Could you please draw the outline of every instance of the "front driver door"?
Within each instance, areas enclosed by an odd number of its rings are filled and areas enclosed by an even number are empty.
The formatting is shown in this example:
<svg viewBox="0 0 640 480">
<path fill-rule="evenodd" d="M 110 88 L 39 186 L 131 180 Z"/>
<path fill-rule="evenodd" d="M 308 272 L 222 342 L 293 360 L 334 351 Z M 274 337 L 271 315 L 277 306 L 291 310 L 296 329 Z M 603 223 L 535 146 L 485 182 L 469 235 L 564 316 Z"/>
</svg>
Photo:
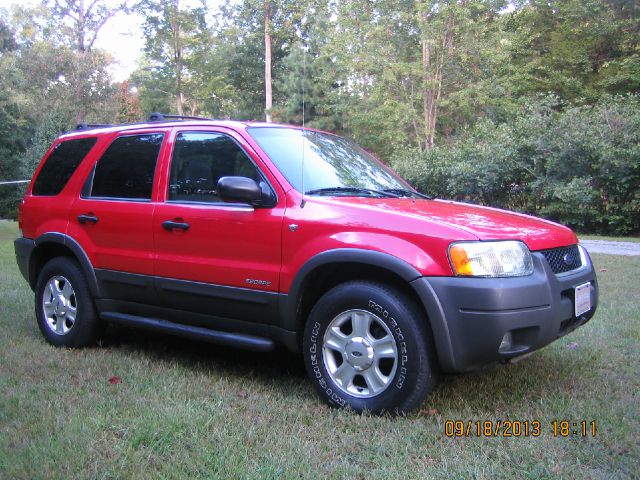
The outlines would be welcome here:
<svg viewBox="0 0 640 480">
<path fill-rule="evenodd" d="M 277 197 L 273 184 L 241 145 L 242 138 L 232 131 L 191 129 L 174 132 L 173 149 L 163 188 L 166 198 L 158 204 L 154 213 L 153 232 L 156 249 L 156 285 L 161 303 L 166 307 L 214 316 L 219 324 L 228 319 L 274 324 L 277 314 L 277 296 L 281 258 L 281 229 L 283 214 L 283 201 L 270 208 L 255 208 L 246 204 L 224 203 L 216 193 L 217 180 L 224 176 L 242 176 L 252 178 L 273 194 L 274 204 Z M 184 316 L 186 322 L 203 324 L 202 317 Z"/>
</svg>

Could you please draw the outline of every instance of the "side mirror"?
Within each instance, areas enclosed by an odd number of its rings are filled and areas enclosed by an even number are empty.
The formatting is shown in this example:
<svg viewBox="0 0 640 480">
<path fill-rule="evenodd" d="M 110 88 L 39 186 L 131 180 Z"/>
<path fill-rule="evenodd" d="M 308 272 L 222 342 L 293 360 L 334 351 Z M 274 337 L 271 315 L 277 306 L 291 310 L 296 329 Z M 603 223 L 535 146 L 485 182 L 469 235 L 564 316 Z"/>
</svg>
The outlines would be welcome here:
<svg viewBox="0 0 640 480">
<path fill-rule="evenodd" d="M 247 177 L 231 176 L 226 176 L 220 178 L 217 184 L 217 192 L 219 197 L 224 201 L 247 203 L 254 206 L 262 206 L 262 190 L 255 181 Z"/>
</svg>

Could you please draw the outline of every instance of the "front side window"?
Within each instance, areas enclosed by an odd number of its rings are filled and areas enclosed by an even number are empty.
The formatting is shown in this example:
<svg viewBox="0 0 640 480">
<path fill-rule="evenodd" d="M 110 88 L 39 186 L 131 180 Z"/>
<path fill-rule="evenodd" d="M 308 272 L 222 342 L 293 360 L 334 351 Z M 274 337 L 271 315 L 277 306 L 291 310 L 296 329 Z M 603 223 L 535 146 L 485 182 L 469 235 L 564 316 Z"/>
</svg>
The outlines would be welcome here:
<svg viewBox="0 0 640 480">
<path fill-rule="evenodd" d="M 113 141 L 96 164 L 91 183 L 90 197 L 125 199 L 150 200 L 152 193 L 155 169 L 164 135 L 160 133 L 129 135 L 120 137 Z"/>
<path fill-rule="evenodd" d="M 65 186 L 82 161 L 96 143 L 97 137 L 67 140 L 60 143 L 55 147 L 45 162 L 36 179 L 32 190 L 32 194 L 38 196 L 53 196 L 59 194 Z"/>
<path fill-rule="evenodd" d="M 227 176 L 238 176 L 251 178 L 259 184 L 262 180 L 260 173 L 244 151 L 229 137 L 223 134 L 208 132 L 185 132 L 177 134 L 171 165 L 168 197 L 168 201 L 221 203 L 222 199 L 217 195 L 217 185 L 219 178 Z"/>
</svg>

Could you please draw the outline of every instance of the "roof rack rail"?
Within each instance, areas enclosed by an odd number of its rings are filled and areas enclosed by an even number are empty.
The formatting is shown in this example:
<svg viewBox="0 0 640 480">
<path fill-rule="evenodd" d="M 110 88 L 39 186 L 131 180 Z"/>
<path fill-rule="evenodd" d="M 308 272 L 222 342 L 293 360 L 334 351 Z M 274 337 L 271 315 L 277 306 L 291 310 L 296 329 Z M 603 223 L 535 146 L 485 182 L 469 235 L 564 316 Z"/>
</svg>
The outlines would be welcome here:
<svg viewBox="0 0 640 480">
<path fill-rule="evenodd" d="M 148 120 L 150 122 L 161 122 L 167 120 L 211 120 L 210 118 L 191 116 L 177 115 L 158 113 L 160 112 L 154 112 L 149 115 Z"/>
<path fill-rule="evenodd" d="M 117 125 L 111 124 L 94 124 L 80 123 L 76 125 L 75 130 L 77 131 L 93 129 L 98 128 L 106 128 L 115 126 Z"/>
</svg>

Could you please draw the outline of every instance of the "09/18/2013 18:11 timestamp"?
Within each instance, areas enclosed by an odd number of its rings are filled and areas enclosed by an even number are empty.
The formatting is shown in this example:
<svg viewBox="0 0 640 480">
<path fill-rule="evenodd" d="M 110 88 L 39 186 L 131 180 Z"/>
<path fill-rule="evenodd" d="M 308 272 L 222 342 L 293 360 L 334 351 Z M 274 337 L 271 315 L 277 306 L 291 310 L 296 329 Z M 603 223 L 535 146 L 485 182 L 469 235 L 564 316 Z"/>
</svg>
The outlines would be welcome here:
<svg viewBox="0 0 640 480">
<path fill-rule="evenodd" d="M 545 422 L 538 420 L 445 420 L 444 432 L 447 437 L 535 437 L 548 434 L 558 438 L 577 437 L 584 438 L 597 436 L 597 420 L 555 420 Z"/>
</svg>

